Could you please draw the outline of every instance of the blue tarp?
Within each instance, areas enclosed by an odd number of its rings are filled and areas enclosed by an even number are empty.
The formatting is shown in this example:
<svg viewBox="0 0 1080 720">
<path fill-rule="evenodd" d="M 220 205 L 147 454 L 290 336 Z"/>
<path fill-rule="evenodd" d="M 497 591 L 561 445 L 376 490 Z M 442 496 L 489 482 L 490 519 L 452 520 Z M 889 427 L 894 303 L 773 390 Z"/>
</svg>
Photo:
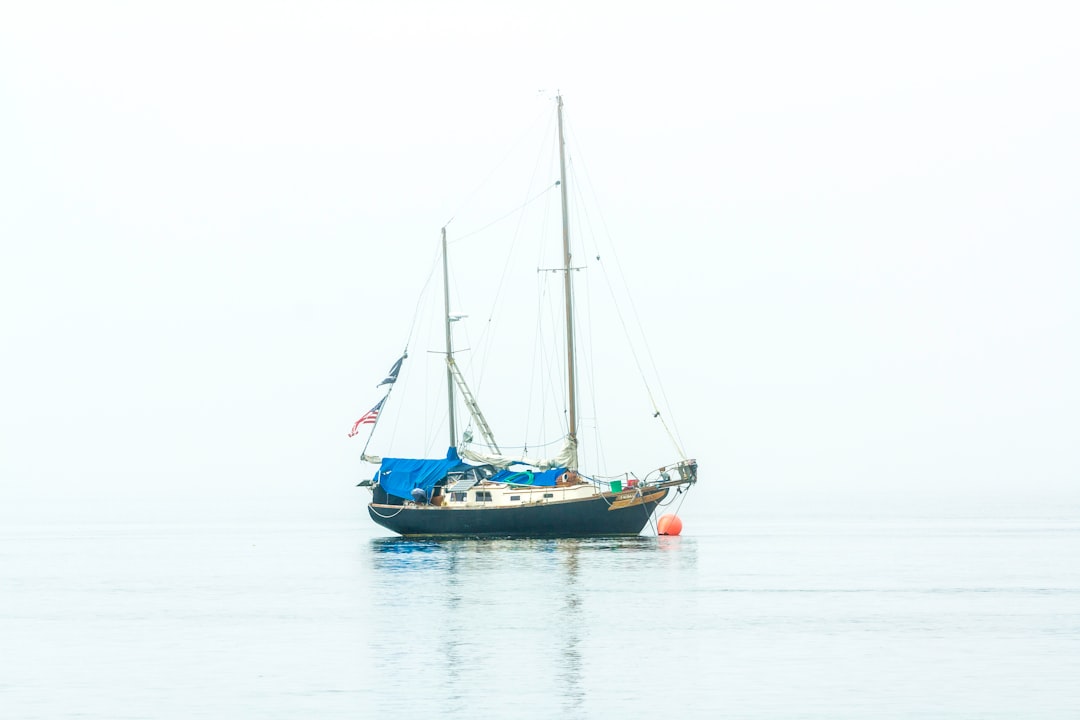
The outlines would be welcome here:
<svg viewBox="0 0 1080 720">
<path fill-rule="evenodd" d="M 379 471 L 374 478 L 389 495 L 412 501 L 412 491 L 417 488 L 422 488 L 429 498 L 435 484 L 450 473 L 469 469 L 474 467 L 463 462 L 458 455 L 456 448 L 450 447 L 445 459 L 425 459 L 383 458 Z M 492 477 L 490 481 L 517 485 L 554 486 L 559 476 L 566 472 L 566 468 L 557 468 L 546 471 L 522 470 L 501 470 Z"/>
<path fill-rule="evenodd" d="M 384 458 L 375 479 L 387 493 L 403 499 L 412 500 L 411 491 L 416 488 L 422 488 L 429 497 L 435 484 L 449 473 L 470 468 L 458 456 L 456 448 L 450 446 L 445 460 L 427 459 Z"/>
<path fill-rule="evenodd" d="M 559 476 L 567 472 L 567 468 L 556 468 L 546 471 L 516 470 L 502 470 L 491 478 L 491 482 L 500 482 L 521 485 L 546 486 L 554 486 Z"/>
</svg>

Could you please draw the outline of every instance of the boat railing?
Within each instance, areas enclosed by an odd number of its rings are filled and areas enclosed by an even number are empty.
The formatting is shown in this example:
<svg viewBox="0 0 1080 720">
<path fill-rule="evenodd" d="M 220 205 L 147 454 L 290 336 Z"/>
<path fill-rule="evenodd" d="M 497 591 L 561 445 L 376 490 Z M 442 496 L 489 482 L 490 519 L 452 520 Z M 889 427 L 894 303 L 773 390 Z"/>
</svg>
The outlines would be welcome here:
<svg viewBox="0 0 1080 720">
<path fill-rule="evenodd" d="M 620 474 L 608 476 L 593 475 L 586 478 L 599 487 L 600 491 L 618 492 L 646 485 L 657 485 L 666 487 L 696 483 L 698 466 L 695 459 L 686 459 L 657 468 L 651 471 L 642 479 L 632 472 L 625 472 Z"/>
<path fill-rule="evenodd" d="M 615 475 L 605 476 L 597 475 L 586 476 L 597 488 L 603 492 L 618 492 L 641 482 L 632 472 L 625 472 Z"/>
<path fill-rule="evenodd" d="M 645 484 L 679 485 L 696 483 L 698 466 L 695 459 L 687 459 L 663 466 L 649 472 L 644 479 Z"/>
</svg>

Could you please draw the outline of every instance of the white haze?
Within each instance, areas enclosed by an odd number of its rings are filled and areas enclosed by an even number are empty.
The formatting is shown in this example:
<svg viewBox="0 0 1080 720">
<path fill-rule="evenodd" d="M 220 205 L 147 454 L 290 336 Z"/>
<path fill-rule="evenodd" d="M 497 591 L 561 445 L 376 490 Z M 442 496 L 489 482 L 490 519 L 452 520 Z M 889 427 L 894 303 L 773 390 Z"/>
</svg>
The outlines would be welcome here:
<svg viewBox="0 0 1080 720">
<path fill-rule="evenodd" d="M 703 467 L 698 503 L 735 502 L 739 497 L 1019 499 L 1032 494 L 1077 499 L 1080 426 L 1080 122 L 1078 12 L 1069 3 L 661 3 L 406 3 L 11 3 L 0 10 L 0 473 L 4 517 L 181 517 L 189 513 L 355 516 L 362 508 L 360 438 L 345 439 L 349 425 L 378 399 L 374 386 L 400 351 L 443 224 L 464 208 L 478 224 L 510 208 L 472 195 L 561 89 L 575 140 L 638 304 L 682 440 Z M 673 459 L 669 443 L 658 430 L 654 465 Z M 622 434 L 618 414 L 604 425 L 612 439 Z M 627 404 L 628 423 L 649 407 Z M 488 307 L 470 307 L 470 322 L 482 320 Z"/>
</svg>

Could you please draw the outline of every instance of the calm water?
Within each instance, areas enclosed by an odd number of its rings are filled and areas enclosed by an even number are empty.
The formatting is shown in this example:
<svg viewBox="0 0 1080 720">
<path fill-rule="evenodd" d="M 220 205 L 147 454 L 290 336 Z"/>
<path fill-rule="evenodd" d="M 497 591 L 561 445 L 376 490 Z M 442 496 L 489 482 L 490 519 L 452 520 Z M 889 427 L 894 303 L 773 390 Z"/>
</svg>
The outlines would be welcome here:
<svg viewBox="0 0 1080 720">
<path fill-rule="evenodd" d="M 306 718 L 969 717 L 1079 717 L 1080 701 L 1080 520 L 1050 508 L 1040 515 L 918 518 L 716 518 L 688 526 L 685 537 L 570 541 L 477 541 L 421 542 L 380 538 L 365 519 L 344 526 L 99 524 L 74 527 L 8 524 L 0 533 L 0 713 L 6 718 Z"/>
</svg>

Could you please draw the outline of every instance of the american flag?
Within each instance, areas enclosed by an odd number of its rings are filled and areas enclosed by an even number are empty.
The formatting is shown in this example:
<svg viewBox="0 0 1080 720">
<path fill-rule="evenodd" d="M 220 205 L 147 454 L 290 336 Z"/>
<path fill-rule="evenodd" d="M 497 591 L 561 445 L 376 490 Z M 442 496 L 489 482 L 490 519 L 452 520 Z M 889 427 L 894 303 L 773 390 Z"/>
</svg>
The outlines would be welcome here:
<svg viewBox="0 0 1080 720">
<path fill-rule="evenodd" d="M 375 424 L 382 406 L 386 398 L 384 397 L 370 410 L 355 422 L 348 436 L 352 437 L 358 434 L 358 429 L 361 424 Z"/>
</svg>

